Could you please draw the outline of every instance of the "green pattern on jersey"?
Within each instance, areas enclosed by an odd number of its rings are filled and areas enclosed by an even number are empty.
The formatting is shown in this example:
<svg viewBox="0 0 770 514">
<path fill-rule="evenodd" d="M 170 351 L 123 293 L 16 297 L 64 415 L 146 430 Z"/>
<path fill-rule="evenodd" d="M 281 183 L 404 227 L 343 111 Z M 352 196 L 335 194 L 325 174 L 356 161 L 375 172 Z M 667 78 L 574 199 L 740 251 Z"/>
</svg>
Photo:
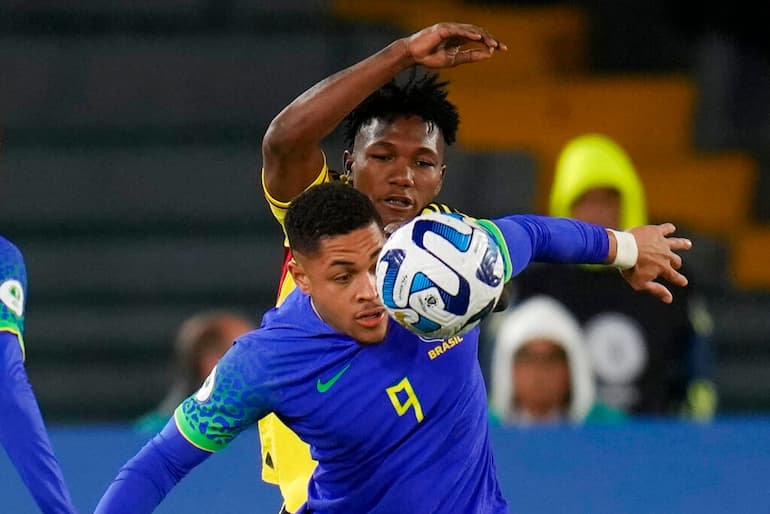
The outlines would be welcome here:
<svg viewBox="0 0 770 514">
<path fill-rule="evenodd" d="M 228 445 L 236 436 L 270 411 L 265 405 L 265 395 L 251 386 L 243 377 L 254 376 L 254 364 L 246 359 L 230 358 L 221 360 L 199 391 L 181 403 L 174 412 L 174 418 L 180 431 L 193 445 L 208 451 L 217 451 Z M 213 378 L 214 384 L 208 383 Z"/>
</svg>

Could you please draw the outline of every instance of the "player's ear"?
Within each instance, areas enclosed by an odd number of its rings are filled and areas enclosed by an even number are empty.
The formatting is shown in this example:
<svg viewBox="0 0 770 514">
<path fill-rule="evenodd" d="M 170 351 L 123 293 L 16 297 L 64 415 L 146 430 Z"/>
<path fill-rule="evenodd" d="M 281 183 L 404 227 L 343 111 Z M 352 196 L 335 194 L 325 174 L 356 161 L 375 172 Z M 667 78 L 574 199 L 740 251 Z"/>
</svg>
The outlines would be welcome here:
<svg viewBox="0 0 770 514">
<path fill-rule="evenodd" d="M 308 276 L 303 267 L 303 266 L 294 259 L 291 259 L 287 265 L 288 269 L 292 276 L 298 288 L 305 294 L 310 294 L 310 285 Z"/>
<path fill-rule="evenodd" d="M 354 160 L 353 153 L 346 149 L 343 153 L 343 166 L 345 181 L 348 183 L 352 183 L 352 168 Z"/>
</svg>

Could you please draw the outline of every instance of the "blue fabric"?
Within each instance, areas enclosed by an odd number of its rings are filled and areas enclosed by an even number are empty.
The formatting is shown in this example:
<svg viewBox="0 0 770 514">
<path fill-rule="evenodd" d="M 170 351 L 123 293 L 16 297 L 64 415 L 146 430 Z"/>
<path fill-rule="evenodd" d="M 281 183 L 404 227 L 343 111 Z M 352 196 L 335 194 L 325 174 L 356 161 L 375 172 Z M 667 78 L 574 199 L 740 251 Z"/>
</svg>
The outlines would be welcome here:
<svg viewBox="0 0 770 514">
<path fill-rule="evenodd" d="M 23 481 L 34 498 L 41 511 L 45 513 L 76 513 L 57 460 L 55 456 L 32 388 L 29 382 L 22 360 L 21 350 L 15 335 L 8 332 L 0 332 L 0 355 L 2 355 L 2 368 L 0 372 L 0 410 L 2 417 L 0 424 L 0 441 Z"/>
<path fill-rule="evenodd" d="M 597 225 L 571 219 L 532 215 L 514 215 L 491 220 L 501 231 L 511 257 L 513 275 L 519 274 L 531 261 L 542 262 L 584 264 L 600 264 L 605 262 L 609 251 L 609 238 L 605 229 Z"/>
<path fill-rule="evenodd" d="M 6 239 L 0 237 L 0 361 L 0 441 L 41 511 L 47 514 L 67 514 L 76 512 L 74 508 L 58 462 L 54 454 L 38 404 L 24 368 L 21 339 L 24 327 L 23 301 L 27 284 L 25 267 L 20 251 Z"/>
<path fill-rule="evenodd" d="M 168 493 L 189 471 L 209 457 L 211 453 L 197 448 L 181 435 L 173 419 L 166 424 L 165 428 L 146 444 L 139 453 L 125 464 L 107 490 L 95 510 L 95 514 L 139 514 L 152 512 Z"/>
<path fill-rule="evenodd" d="M 364 346 L 334 330 L 315 315 L 308 297 L 296 289 L 281 306 L 266 313 L 261 329 L 240 337 L 219 363 L 199 392 L 184 401 L 175 412 L 176 424 L 190 443 L 180 441 L 180 436 L 168 427 L 125 466 L 100 503 L 97 513 L 150 512 L 176 482 L 207 453 L 192 446 L 213 450 L 223 448 L 264 414 L 272 410 L 311 446 L 311 454 L 320 462 L 310 481 L 307 510 L 316 513 L 462 512 L 466 514 L 501 514 L 508 511 L 495 472 L 487 428 L 486 392 L 476 355 L 478 344 L 478 329 L 446 341 L 425 341 L 391 321 L 385 341 Z"/>
<path fill-rule="evenodd" d="M 17 342 L 23 350 L 24 314 L 24 299 L 27 287 L 26 269 L 22 255 L 18 248 L 9 241 L 0 236 L 0 331 L 12 332 L 18 336 Z"/>
</svg>

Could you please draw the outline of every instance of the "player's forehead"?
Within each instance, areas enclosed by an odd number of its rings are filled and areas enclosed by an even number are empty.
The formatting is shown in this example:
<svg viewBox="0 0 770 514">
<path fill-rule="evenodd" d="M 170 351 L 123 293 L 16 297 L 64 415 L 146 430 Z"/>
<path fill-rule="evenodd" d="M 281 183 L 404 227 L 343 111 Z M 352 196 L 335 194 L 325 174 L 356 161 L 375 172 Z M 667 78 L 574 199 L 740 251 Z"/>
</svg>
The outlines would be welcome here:
<svg viewBox="0 0 770 514">
<path fill-rule="evenodd" d="M 438 125 L 424 120 L 416 115 L 403 115 L 388 119 L 381 117 L 371 119 L 360 126 L 356 136 L 355 149 L 362 149 L 377 145 L 392 145 L 414 150 L 422 149 L 443 155 L 445 144 L 443 135 Z"/>
<path fill-rule="evenodd" d="M 368 225 L 345 234 L 325 237 L 320 240 L 319 249 L 314 261 L 325 268 L 338 267 L 346 265 L 367 265 L 371 260 L 376 258 L 384 243 L 385 239 L 381 228 L 374 221 Z"/>
</svg>

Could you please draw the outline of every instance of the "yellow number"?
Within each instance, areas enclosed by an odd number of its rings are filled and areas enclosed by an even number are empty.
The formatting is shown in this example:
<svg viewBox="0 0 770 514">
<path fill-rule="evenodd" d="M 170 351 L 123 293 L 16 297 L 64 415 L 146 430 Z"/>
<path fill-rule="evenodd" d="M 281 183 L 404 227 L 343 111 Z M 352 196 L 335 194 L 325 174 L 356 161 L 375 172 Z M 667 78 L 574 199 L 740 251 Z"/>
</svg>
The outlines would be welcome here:
<svg viewBox="0 0 770 514">
<path fill-rule="evenodd" d="M 417 397 L 407 377 L 404 377 L 399 383 L 385 389 L 398 415 L 402 416 L 408 411 L 410 407 L 414 407 L 415 416 L 419 424 L 423 419 L 423 414 L 421 406 Z M 406 400 L 402 403 L 399 398 L 398 393 L 404 391 L 406 395 Z"/>
</svg>

